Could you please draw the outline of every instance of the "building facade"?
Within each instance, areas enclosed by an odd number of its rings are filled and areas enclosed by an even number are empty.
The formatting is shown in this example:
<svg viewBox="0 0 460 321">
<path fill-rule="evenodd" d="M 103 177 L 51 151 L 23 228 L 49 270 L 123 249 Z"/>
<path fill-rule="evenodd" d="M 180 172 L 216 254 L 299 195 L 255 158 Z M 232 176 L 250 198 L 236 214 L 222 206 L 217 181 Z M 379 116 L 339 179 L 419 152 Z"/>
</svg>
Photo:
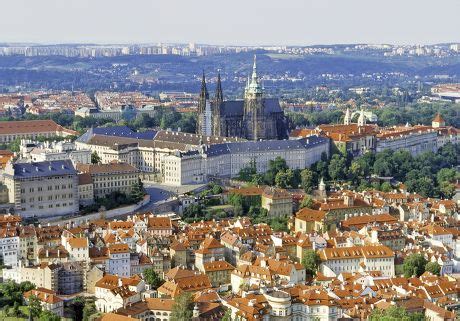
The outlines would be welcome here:
<svg viewBox="0 0 460 321">
<path fill-rule="evenodd" d="M 9 163 L 5 170 L 4 179 L 9 192 L 9 203 L 14 204 L 14 209 L 24 217 L 36 216 L 39 217 L 56 216 L 74 213 L 78 212 L 78 186 L 77 173 L 70 159 L 69 160 L 49 161 L 33 163 Z"/>
<path fill-rule="evenodd" d="M 268 98 L 264 97 L 264 91 L 257 74 L 256 58 L 254 58 L 254 62 L 251 80 L 248 80 L 245 90 L 244 100 L 224 101 L 220 75 L 218 75 L 218 82 L 215 96 L 212 102 L 209 99 L 204 74 L 203 76 L 198 111 L 197 134 L 230 137 L 241 137 L 249 140 L 272 139 L 283 139 L 287 138 L 287 122 L 285 118 L 284 113 L 280 106 L 278 99 Z"/>
</svg>

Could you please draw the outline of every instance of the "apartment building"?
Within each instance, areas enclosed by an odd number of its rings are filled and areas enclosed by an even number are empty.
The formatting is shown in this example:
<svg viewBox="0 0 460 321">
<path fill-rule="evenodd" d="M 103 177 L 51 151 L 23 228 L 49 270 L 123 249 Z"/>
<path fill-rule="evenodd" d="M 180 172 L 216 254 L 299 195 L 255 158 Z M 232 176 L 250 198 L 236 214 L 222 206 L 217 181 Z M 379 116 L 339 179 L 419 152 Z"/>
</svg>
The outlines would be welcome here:
<svg viewBox="0 0 460 321">
<path fill-rule="evenodd" d="M 78 211 L 78 188 L 77 173 L 71 161 L 69 160 L 61 160 L 59 161 L 50 161 L 31 163 L 8 163 L 4 175 L 4 180 L 9 192 L 9 202 L 13 204 L 15 209 L 23 217 L 32 217 L 30 216 L 43 217 L 56 216 L 75 213 Z"/>
<path fill-rule="evenodd" d="M 126 194 L 130 194 L 133 185 L 138 182 L 139 176 L 139 170 L 132 166 L 126 163 L 112 162 L 108 164 L 77 164 L 77 170 L 81 173 L 86 173 L 90 175 L 93 183 L 93 192 L 95 198 L 101 198 L 113 192 L 121 192 Z"/>
<path fill-rule="evenodd" d="M 8 143 L 18 139 L 35 139 L 38 137 L 44 137 L 48 138 L 57 136 L 61 137 L 65 137 L 77 135 L 79 133 L 59 125 L 52 120 L 32 120 L 28 121 L 0 121 L 0 143 Z"/>
<path fill-rule="evenodd" d="M 388 247 L 381 245 L 374 246 L 361 246 L 326 248 L 319 251 L 320 259 L 321 257 L 320 271 L 327 276 L 336 276 L 343 272 L 377 271 L 381 271 L 382 275 L 389 277 L 393 277 L 395 274 L 394 263 L 394 252 Z"/>
</svg>

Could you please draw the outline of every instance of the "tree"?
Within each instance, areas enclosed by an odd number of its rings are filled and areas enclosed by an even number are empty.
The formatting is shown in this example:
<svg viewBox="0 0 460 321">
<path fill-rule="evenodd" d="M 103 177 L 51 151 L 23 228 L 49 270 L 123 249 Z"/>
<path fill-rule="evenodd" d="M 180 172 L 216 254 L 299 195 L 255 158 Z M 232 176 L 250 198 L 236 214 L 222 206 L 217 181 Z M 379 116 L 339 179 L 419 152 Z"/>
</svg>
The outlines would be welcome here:
<svg viewBox="0 0 460 321">
<path fill-rule="evenodd" d="M 232 316 L 231 309 L 228 308 L 225 313 L 222 319 L 222 321 L 232 321 Z"/>
<path fill-rule="evenodd" d="M 425 267 L 425 271 L 427 271 L 435 275 L 438 275 L 439 277 L 441 270 L 441 266 L 436 262 L 428 262 Z"/>
<path fill-rule="evenodd" d="M 328 167 L 328 173 L 332 180 L 340 180 L 344 178 L 345 178 L 346 160 L 346 159 L 338 154 L 334 154 L 332 157 Z"/>
<path fill-rule="evenodd" d="M 40 321 L 60 321 L 61 319 L 59 316 L 52 312 L 48 310 L 45 310 L 41 312 L 38 319 Z"/>
<path fill-rule="evenodd" d="M 224 191 L 223 190 L 222 186 L 218 185 L 219 184 L 214 184 L 212 187 L 212 194 L 215 195 L 220 194 Z"/>
<path fill-rule="evenodd" d="M 252 180 L 253 175 L 257 174 L 257 171 L 254 163 L 252 162 L 249 164 L 251 165 L 241 168 L 238 174 L 238 179 L 242 181 L 246 181 L 247 182 Z"/>
<path fill-rule="evenodd" d="M 192 293 L 186 292 L 174 298 L 174 303 L 172 307 L 171 316 L 170 315 L 171 320 L 180 321 L 188 321 L 192 318 L 194 305 Z"/>
<path fill-rule="evenodd" d="M 306 273 L 312 276 L 315 276 L 316 274 L 321 261 L 320 257 L 316 251 L 312 250 L 307 250 L 303 259 L 302 260 L 302 264 L 305 268 L 306 269 Z"/>
<path fill-rule="evenodd" d="M 274 185 L 276 176 L 279 172 L 288 170 L 288 167 L 285 160 L 279 156 L 274 159 L 275 160 L 270 160 L 269 163 L 267 172 L 265 174 L 265 179 L 266 183 L 270 185 Z"/>
<path fill-rule="evenodd" d="M 41 313 L 42 310 L 41 303 L 37 296 L 33 295 L 31 295 L 28 299 L 29 312 L 31 317 L 33 318 L 38 317 Z"/>
<path fill-rule="evenodd" d="M 145 194 L 143 183 L 139 177 L 137 181 L 132 186 L 130 196 L 133 201 L 137 203 L 138 202 L 142 200 Z"/>
<path fill-rule="evenodd" d="M 12 311 L 13 309 L 12 313 L 14 317 L 19 317 L 21 314 L 21 312 L 19 308 L 20 307 L 20 303 L 16 301 L 13 306 Z"/>
<path fill-rule="evenodd" d="M 369 321 L 397 321 L 401 320 L 408 321 L 424 321 L 425 317 L 423 313 L 409 313 L 402 307 L 395 306 L 391 306 L 385 310 L 379 309 L 374 309 L 369 317 Z"/>
<path fill-rule="evenodd" d="M 145 269 L 143 273 L 144 279 L 153 289 L 156 289 L 161 286 L 164 282 L 164 280 L 157 274 L 153 268 L 147 268 L 149 269 Z"/>
<path fill-rule="evenodd" d="M 392 187 L 390 183 L 388 182 L 383 182 L 380 187 L 380 190 L 384 192 L 390 192 L 392 189 Z"/>
<path fill-rule="evenodd" d="M 314 202 L 311 196 L 307 195 L 306 195 L 301 202 L 299 207 L 302 208 L 309 208 L 311 209 L 314 203 Z"/>
<path fill-rule="evenodd" d="M 307 193 L 311 193 L 315 184 L 315 173 L 310 169 L 305 169 L 300 172 L 301 179 L 301 186 L 303 190 Z"/>
<path fill-rule="evenodd" d="M 413 253 L 415 254 L 411 254 L 404 259 L 403 268 L 403 272 L 405 277 L 408 278 L 414 276 L 414 275 L 418 277 L 419 276 L 424 273 L 426 264 L 427 264 L 427 260 L 424 257 L 424 256 L 418 253 Z"/>
<path fill-rule="evenodd" d="M 94 151 L 91 155 L 91 163 L 94 164 L 99 164 L 101 162 L 101 158 L 100 157 L 96 151 Z"/>
<path fill-rule="evenodd" d="M 288 170 L 282 170 L 278 172 L 275 176 L 275 180 L 276 186 L 280 187 L 281 188 L 287 188 L 291 186 L 294 175 L 293 171 L 290 169 L 286 169 Z"/>
<path fill-rule="evenodd" d="M 97 310 L 94 301 L 91 300 L 86 302 L 84 307 L 83 310 L 83 321 L 89 321 L 91 316 L 96 313 L 97 313 Z"/>
<path fill-rule="evenodd" d="M 453 183 L 447 182 L 442 182 L 439 187 L 440 192 L 444 198 L 451 198 L 455 195 L 456 189 L 455 185 Z"/>
</svg>

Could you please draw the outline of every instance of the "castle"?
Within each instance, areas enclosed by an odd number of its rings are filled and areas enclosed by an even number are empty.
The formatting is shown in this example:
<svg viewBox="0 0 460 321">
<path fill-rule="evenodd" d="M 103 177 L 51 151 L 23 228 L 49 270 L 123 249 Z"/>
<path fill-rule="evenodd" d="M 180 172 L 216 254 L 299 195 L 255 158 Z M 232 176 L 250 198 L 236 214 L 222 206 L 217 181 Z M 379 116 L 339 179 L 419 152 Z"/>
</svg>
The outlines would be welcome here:
<svg viewBox="0 0 460 321">
<path fill-rule="evenodd" d="M 218 77 L 215 98 L 211 101 L 208 94 L 205 77 L 203 73 L 198 109 L 197 134 L 209 136 L 238 137 L 253 140 L 284 139 L 288 137 L 287 122 L 283 111 L 280 106 L 278 99 L 264 97 L 264 91 L 257 75 L 256 57 L 254 57 L 254 62 L 252 76 L 248 81 L 245 89 L 244 100 L 225 100 L 224 102 L 220 73 Z"/>
</svg>

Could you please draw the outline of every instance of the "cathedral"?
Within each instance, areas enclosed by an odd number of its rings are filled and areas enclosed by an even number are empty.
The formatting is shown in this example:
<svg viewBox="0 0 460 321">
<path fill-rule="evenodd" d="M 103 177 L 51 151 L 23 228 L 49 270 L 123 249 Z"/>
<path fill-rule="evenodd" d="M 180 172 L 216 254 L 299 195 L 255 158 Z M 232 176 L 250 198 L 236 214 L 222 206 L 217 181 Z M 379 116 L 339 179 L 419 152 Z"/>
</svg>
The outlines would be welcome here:
<svg viewBox="0 0 460 321">
<path fill-rule="evenodd" d="M 214 99 L 210 100 L 206 85 L 205 75 L 203 74 L 198 109 L 197 134 L 212 136 L 237 137 L 252 140 L 285 139 L 288 137 L 287 126 L 287 122 L 283 111 L 280 106 L 278 98 L 265 98 L 263 88 L 258 78 L 257 74 L 256 57 L 254 57 L 254 62 L 252 76 L 248 81 L 245 88 L 244 100 L 224 100 L 221 82 L 220 73 L 218 76 L 216 91 Z"/>
</svg>

